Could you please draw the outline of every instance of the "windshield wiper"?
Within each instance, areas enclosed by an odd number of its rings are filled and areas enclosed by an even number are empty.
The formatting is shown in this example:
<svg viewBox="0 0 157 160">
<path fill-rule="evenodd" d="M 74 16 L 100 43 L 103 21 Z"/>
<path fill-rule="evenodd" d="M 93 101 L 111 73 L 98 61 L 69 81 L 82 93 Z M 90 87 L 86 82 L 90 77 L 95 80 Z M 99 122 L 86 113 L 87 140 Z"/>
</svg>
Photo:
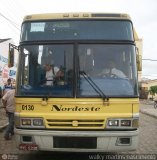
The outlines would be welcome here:
<svg viewBox="0 0 157 160">
<path fill-rule="evenodd" d="M 85 71 L 80 71 L 80 74 L 83 75 L 83 76 L 85 79 L 92 87 L 99 95 L 103 100 L 103 102 L 108 102 L 109 100 L 109 99 L 99 87 L 100 86 L 96 86 L 98 85 L 92 80 L 90 76 L 87 75 Z"/>
</svg>

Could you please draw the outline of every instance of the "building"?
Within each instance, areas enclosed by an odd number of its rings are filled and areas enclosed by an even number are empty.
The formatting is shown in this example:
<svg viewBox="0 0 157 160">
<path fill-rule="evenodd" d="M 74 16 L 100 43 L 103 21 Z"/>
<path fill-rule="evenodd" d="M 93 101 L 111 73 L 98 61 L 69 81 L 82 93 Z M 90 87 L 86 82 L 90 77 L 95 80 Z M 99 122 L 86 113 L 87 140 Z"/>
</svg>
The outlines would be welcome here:
<svg viewBox="0 0 157 160">
<path fill-rule="evenodd" d="M 15 82 L 16 76 L 16 66 L 12 67 L 13 68 L 8 68 L 8 55 L 9 47 L 9 43 L 13 43 L 12 44 L 14 43 L 12 39 L 10 38 L 6 38 L 8 39 L 0 39 L 0 86 L 3 87 L 9 77 L 10 78 L 14 81 L 12 82 Z"/>
<path fill-rule="evenodd" d="M 149 99 L 153 97 L 152 96 L 149 92 L 151 86 L 157 86 L 157 79 L 153 80 L 147 79 L 143 79 L 141 82 L 141 95 L 140 93 L 141 98 L 145 99 Z M 157 93 L 154 97 L 154 99 L 157 99 Z"/>
</svg>

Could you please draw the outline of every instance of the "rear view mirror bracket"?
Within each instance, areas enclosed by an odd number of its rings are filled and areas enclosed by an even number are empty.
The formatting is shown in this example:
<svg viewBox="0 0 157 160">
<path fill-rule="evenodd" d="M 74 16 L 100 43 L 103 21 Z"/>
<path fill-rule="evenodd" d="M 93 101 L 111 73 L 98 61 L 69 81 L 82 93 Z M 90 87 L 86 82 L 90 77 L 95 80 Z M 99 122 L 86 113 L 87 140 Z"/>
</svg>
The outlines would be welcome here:
<svg viewBox="0 0 157 160">
<path fill-rule="evenodd" d="M 19 51 L 19 47 L 13 44 L 9 43 L 9 47 L 8 60 L 8 67 L 10 68 L 14 66 L 14 51 L 15 49 Z"/>
</svg>

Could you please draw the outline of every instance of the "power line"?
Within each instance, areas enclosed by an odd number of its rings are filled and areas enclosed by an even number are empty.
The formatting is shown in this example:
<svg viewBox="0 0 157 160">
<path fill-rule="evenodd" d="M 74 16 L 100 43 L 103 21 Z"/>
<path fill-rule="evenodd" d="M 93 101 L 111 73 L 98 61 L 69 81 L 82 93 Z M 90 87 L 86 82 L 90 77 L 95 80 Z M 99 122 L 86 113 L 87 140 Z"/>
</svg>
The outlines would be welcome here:
<svg viewBox="0 0 157 160">
<path fill-rule="evenodd" d="M 18 30 L 20 31 L 21 30 L 17 27 L 18 25 L 14 22 L 9 19 L 1 13 L 0 14 L 4 19 L 5 19 L 11 24 Z"/>
<path fill-rule="evenodd" d="M 157 75 L 153 75 L 145 74 L 147 75 L 143 74 L 141 75 L 144 76 L 149 77 L 147 76 L 152 77 L 157 77 Z"/>
<path fill-rule="evenodd" d="M 15 25 L 15 22 L 17 26 L 21 26 L 21 22 L 20 21 L 20 25 L 19 22 L 17 24 L 16 21 L 19 21 L 23 20 L 20 18 L 22 18 L 21 15 L 23 11 L 24 7 L 19 6 L 17 2 L 16 1 L 16 6 L 14 1 L 13 3 L 14 0 L 6 0 L 1 2 L 3 3 L 1 4 L 3 7 L 2 6 L 0 12 L 4 14 L 2 15 L 5 15 L 8 19 L 12 20 L 12 23 L 13 21 Z M 16 9 L 16 13 L 15 11 Z M 16 0 L 17 1 L 19 0 Z"/>
<path fill-rule="evenodd" d="M 17 18 L 18 17 L 17 12 L 13 12 L 12 13 L 13 5 L 11 4 L 9 4 L 10 2 L 11 1 L 9 0 L 9 2 L 8 2 L 7 1 L 8 0 L 5 0 L 5 2 L 7 2 L 7 4 L 7 5 L 6 7 L 6 3 L 4 5 L 2 2 L 2 7 L 3 6 L 0 12 L 2 12 L 0 13 L 6 16 L 4 17 L 6 17 L 10 20 L 16 25 L 18 26 L 20 25 L 16 23 Z M 4 1 L 2 1 L 3 3 Z M 16 13 L 16 15 L 14 14 Z M 15 16 L 16 18 L 14 18 Z"/>
<path fill-rule="evenodd" d="M 153 61 L 157 61 L 157 60 L 153 59 L 143 59 L 141 60 Z"/>
<path fill-rule="evenodd" d="M 13 25 L 14 25 L 14 28 L 15 26 L 18 30 L 19 28 L 16 27 L 19 26 L 19 25 L 5 16 L 1 13 L 0 14 L 0 15 L 8 21 Z"/>
</svg>

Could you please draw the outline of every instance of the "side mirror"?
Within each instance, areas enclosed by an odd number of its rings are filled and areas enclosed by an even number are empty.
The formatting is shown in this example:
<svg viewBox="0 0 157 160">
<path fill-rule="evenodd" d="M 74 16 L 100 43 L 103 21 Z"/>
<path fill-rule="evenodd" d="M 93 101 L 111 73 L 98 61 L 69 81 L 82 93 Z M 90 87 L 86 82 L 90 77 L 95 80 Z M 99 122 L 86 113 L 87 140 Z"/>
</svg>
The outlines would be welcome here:
<svg viewBox="0 0 157 160">
<path fill-rule="evenodd" d="M 139 54 L 138 47 L 137 50 L 137 59 L 136 57 L 137 67 L 138 71 L 142 71 L 142 55 Z"/>
<path fill-rule="evenodd" d="M 9 47 L 8 60 L 8 67 L 10 68 L 14 66 L 14 50 L 17 49 L 18 51 L 18 47 L 10 43 L 9 42 Z"/>
<path fill-rule="evenodd" d="M 8 66 L 9 68 L 14 66 L 14 49 L 12 48 L 10 49 L 9 49 L 8 62 Z"/>
<path fill-rule="evenodd" d="M 142 71 L 142 56 L 140 55 L 138 55 L 138 62 L 137 60 L 138 71 Z"/>
</svg>

